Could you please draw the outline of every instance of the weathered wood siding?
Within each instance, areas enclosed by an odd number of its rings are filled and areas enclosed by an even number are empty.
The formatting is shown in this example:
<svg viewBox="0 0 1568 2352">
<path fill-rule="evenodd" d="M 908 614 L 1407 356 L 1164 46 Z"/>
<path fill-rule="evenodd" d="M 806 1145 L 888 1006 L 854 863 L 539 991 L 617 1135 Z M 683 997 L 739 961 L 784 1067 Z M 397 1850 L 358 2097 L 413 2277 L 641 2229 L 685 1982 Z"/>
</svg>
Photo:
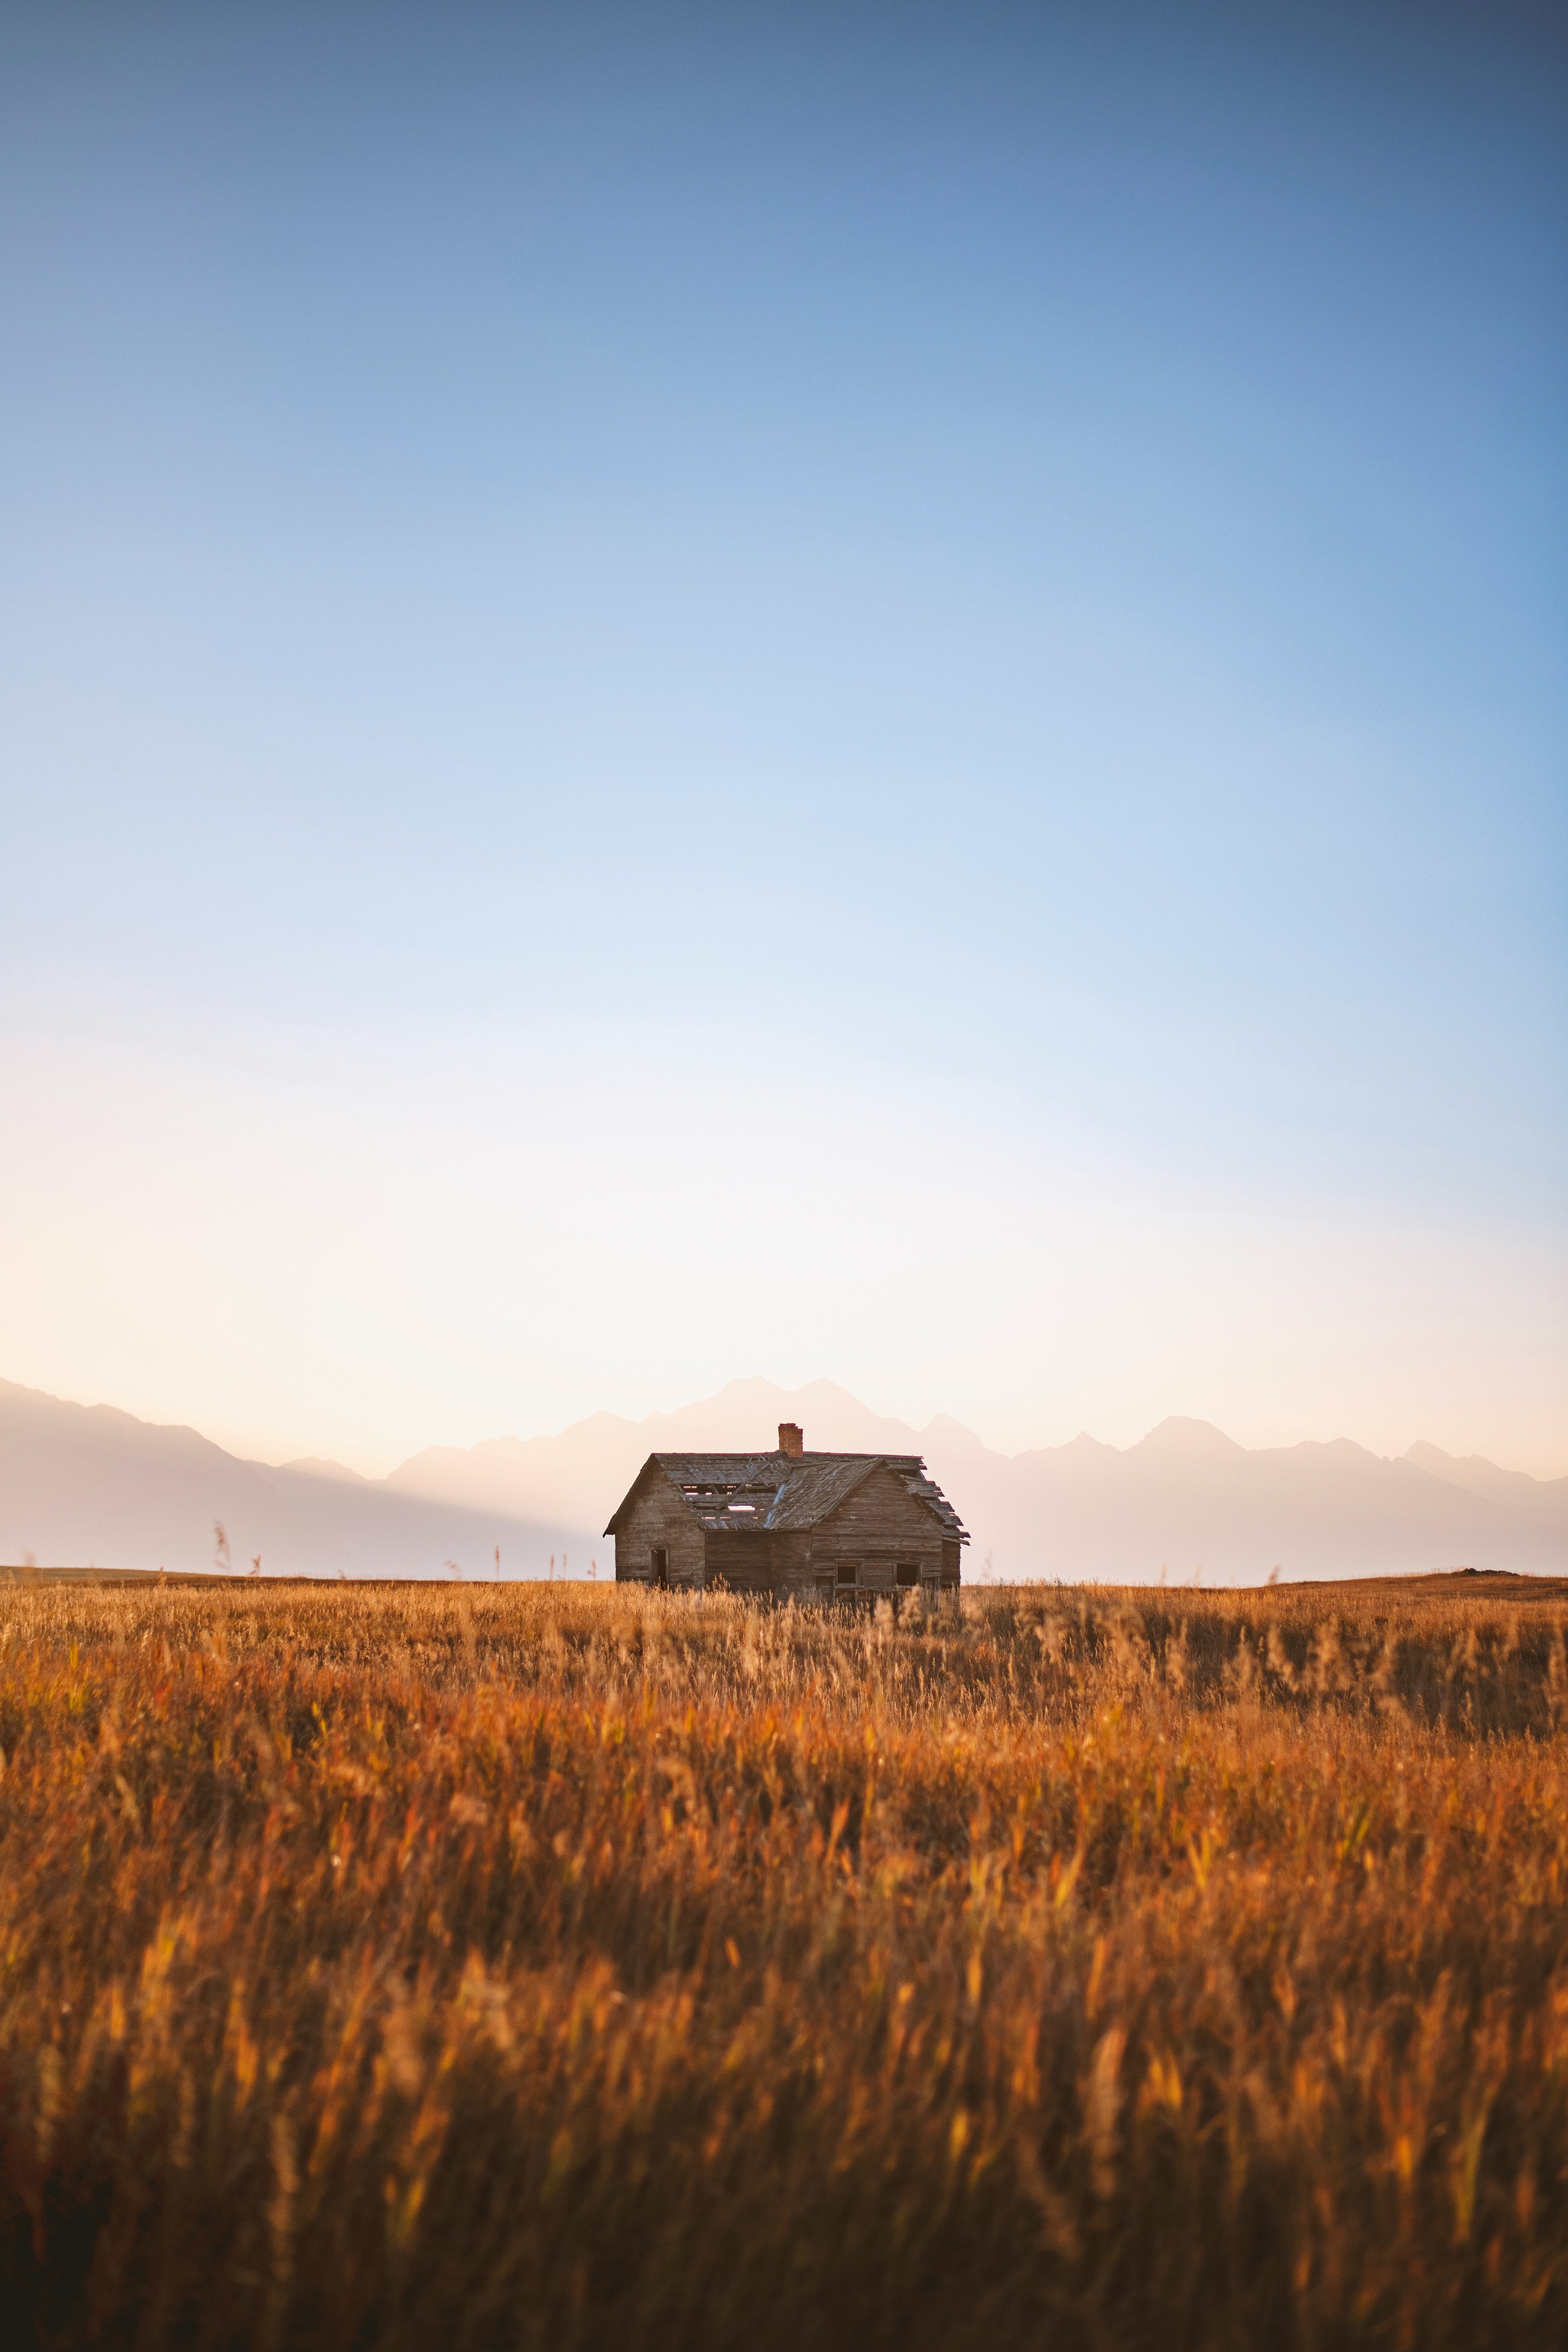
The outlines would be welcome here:
<svg viewBox="0 0 1568 2352">
<path fill-rule="evenodd" d="M 706 1579 L 710 1586 L 721 1584 L 730 1591 L 757 1593 L 781 1589 L 785 1577 L 782 1558 L 792 1538 L 771 1531 L 760 1530 L 740 1534 L 722 1529 L 705 1532 Z"/>
<path fill-rule="evenodd" d="M 837 1509 L 812 1528 L 742 1535 L 712 1531 L 706 1538 L 707 1580 L 710 1585 L 721 1580 L 730 1591 L 823 1597 L 899 1591 L 900 1567 L 921 1589 L 954 1589 L 960 1581 L 960 1548 L 924 1503 L 910 1495 L 901 1475 L 884 1468 L 874 1471 Z"/>
<path fill-rule="evenodd" d="M 658 1547 L 667 1550 L 670 1585 L 701 1582 L 704 1565 L 704 1534 L 680 1494 L 657 1465 L 649 1465 L 641 1475 L 616 1533 L 616 1580 L 653 1581 L 653 1551 Z"/>
<path fill-rule="evenodd" d="M 916 1568 L 921 1586 L 957 1581 L 956 1543 L 944 1543 L 945 1529 L 928 1507 L 909 1493 L 904 1478 L 888 1468 L 878 1468 L 840 1506 L 812 1530 L 808 1568 L 802 1581 L 812 1589 L 870 1591 L 898 1590 L 898 1567 Z M 844 1581 L 840 1569 L 855 1569 L 853 1584 Z M 952 1571 L 946 1570 L 944 1551 L 956 1556 Z"/>
</svg>

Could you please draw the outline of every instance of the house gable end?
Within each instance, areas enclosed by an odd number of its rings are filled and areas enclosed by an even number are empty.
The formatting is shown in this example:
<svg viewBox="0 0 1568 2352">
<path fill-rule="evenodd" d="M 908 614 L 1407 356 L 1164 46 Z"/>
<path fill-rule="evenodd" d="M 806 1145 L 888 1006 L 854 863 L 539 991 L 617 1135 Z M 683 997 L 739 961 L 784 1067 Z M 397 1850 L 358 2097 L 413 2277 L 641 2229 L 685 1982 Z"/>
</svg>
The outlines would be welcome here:
<svg viewBox="0 0 1568 2352">
<path fill-rule="evenodd" d="M 604 1531 L 605 1536 L 614 1536 L 618 1532 L 620 1525 L 645 1490 L 651 1477 L 663 1477 L 679 1492 L 679 1485 L 658 1454 L 650 1454 L 645 1462 L 621 1502 L 611 1517 Z"/>
<path fill-rule="evenodd" d="M 616 1581 L 688 1589 L 702 1581 L 705 1543 L 701 1525 L 678 1479 L 670 1475 L 668 1464 L 651 1455 L 609 1524 L 615 1540 Z"/>
<path fill-rule="evenodd" d="M 949 1527 L 936 1506 L 926 1496 L 911 1491 L 909 1478 L 886 1462 L 880 1462 L 820 1519 L 814 1531 L 814 1549 L 834 1556 L 854 1552 L 889 1559 L 901 1551 L 940 1563 L 944 1540 L 952 1541 Z"/>
</svg>

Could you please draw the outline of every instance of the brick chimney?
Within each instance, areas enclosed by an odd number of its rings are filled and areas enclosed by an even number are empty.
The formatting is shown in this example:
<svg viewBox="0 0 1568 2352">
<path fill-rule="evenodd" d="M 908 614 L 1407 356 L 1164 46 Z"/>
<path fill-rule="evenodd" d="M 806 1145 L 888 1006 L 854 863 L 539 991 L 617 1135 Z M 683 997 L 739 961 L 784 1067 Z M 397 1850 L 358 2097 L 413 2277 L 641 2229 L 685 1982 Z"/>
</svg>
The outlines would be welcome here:
<svg viewBox="0 0 1568 2352">
<path fill-rule="evenodd" d="M 784 1423 L 778 1425 L 778 1450 L 784 1454 L 792 1458 L 802 1458 L 804 1452 L 804 1439 L 802 1428 L 795 1423 Z"/>
</svg>

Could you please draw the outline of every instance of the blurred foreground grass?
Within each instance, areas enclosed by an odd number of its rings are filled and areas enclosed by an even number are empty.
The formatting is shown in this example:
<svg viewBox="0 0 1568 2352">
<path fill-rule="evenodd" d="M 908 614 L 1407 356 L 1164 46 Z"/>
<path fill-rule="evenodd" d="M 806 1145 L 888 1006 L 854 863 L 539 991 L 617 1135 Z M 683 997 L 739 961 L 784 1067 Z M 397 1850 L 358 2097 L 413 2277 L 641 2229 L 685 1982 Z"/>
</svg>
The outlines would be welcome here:
<svg viewBox="0 0 1568 2352">
<path fill-rule="evenodd" d="M 1441 1582 L 1224 1594 L 1039 1590 L 965 1594 L 962 1612 L 860 1617 L 584 1588 L 45 1587 L 0 1592 L 0 2305 L 16 2345 L 266 2347 L 1558 2347 L 1568 2340 L 1568 1605 L 1559 1590 Z"/>
</svg>

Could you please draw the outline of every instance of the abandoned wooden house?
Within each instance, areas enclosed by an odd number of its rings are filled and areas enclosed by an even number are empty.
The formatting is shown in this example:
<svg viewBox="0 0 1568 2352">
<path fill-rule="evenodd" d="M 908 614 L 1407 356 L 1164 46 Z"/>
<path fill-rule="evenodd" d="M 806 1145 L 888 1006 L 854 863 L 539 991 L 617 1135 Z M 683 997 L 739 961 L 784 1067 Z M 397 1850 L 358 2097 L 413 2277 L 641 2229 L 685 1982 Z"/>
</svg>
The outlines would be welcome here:
<svg viewBox="0 0 1568 2352">
<path fill-rule="evenodd" d="M 721 1586 L 734 1591 L 828 1598 L 912 1589 L 933 1592 L 959 1588 L 962 1547 L 969 1538 L 958 1517 L 918 1455 L 806 1453 L 799 1426 L 781 1423 L 777 1450 L 754 1454 L 651 1454 L 605 1531 L 615 1538 L 616 1580 L 690 1591 Z"/>
</svg>

